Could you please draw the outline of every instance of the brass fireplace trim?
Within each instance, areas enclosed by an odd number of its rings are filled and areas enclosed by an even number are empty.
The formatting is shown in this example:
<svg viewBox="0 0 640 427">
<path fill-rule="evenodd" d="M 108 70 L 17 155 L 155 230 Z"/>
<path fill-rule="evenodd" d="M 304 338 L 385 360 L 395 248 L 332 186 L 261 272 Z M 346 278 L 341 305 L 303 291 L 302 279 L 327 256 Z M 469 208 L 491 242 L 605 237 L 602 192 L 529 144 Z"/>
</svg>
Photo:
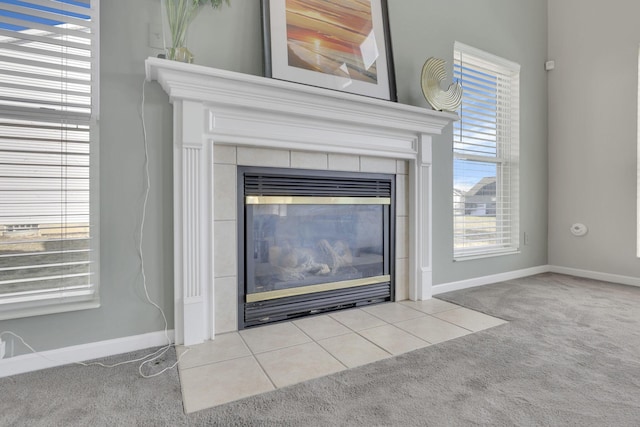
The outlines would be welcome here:
<svg viewBox="0 0 640 427">
<path fill-rule="evenodd" d="M 248 303 L 271 300 L 285 297 L 296 296 L 326 291 L 351 288 L 356 287 L 374 284 L 387 282 L 391 280 L 391 275 L 384 275 L 358 279 L 305 286 L 265 292 L 249 294 L 246 295 L 246 302 Z"/>
<path fill-rule="evenodd" d="M 246 196 L 245 201 L 247 205 L 285 204 L 302 205 L 388 205 L 392 204 L 390 197 L 319 197 L 313 196 L 309 197 L 297 196 Z"/>
</svg>

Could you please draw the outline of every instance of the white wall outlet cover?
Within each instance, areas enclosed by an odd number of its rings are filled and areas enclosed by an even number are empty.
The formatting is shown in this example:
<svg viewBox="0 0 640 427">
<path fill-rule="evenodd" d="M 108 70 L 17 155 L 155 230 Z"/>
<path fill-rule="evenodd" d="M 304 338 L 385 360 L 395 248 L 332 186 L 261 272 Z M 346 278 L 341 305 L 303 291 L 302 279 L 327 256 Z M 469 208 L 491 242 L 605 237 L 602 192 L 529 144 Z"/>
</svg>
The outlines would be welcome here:
<svg viewBox="0 0 640 427">
<path fill-rule="evenodd" d="M 570 230 L 573 235 L 578 236 L 583 236 L 587 234 L 588 230 L 587 226 L 583 224 L 579 223 L 576 223 L 571 226 Z"/>
</svg>

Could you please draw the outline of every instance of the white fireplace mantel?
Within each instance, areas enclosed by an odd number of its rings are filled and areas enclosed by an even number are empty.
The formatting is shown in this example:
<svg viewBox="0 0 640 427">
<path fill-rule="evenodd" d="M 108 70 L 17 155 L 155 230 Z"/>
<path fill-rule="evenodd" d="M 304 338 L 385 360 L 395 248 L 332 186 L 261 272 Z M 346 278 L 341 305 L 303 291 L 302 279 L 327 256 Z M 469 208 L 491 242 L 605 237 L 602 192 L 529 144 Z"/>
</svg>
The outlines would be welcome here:
<svg viewBox="0 0 640 427">
<path fill-rule="evenodd" d="M 157 80 L 168 94 L 174 109 L 174 261 L 175 329 L 176 343 L 189 345 L 215 338 L 214 294 L 215 282 L 213 213 L 214 209 L 214 186 L 226 184 L 214 182 L 214 144 L 368 156 L 407 160 L 409 164 L 409 297 L 413 300 L 431 299 L 432 275 L 431 153 L 432 135 L 439 135 L 445 126 L 457 119 L 457 115 L 288 82 L 149 57 L 145 62 L 147 81 Z"/>
</svg>

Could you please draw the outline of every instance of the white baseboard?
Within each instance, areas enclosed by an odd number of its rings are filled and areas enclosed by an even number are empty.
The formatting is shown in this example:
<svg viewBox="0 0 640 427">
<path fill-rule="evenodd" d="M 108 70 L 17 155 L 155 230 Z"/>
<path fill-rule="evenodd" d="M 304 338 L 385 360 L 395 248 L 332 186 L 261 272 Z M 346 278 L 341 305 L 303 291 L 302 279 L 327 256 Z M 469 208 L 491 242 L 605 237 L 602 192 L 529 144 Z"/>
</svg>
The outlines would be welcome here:
<svg viewBox="0 0 640 427">
<path fill-rule="evenodd" d="M 433 286 L 432 291 L 433 295 L 475 287 L 529 276 L 544 273 L 551 271 L 549 265 L 545 265 L 535 267 L 507 272 L 493 275 L 479 277 L 460 281 L 436 285 Z"/>
<path fill-rule="evenodd" d="M 62 365 L 89 360 L 160 346 L 168 344 L 164 330 L 144 334 L 61 348 L 53 350 L 11 357 L 0 360 L 0 378 Z M 174 330 L 168 331 L 170 340 L 174 341 Z"/>
<path fill-rule="evenodd" d="M 432 294 L 436 295 L 452 291 L 454 291 L 501 282 L 543 273 L 550 272 L 603 281 L 627 285 L 640 287 L 640 278 L 592 271 L 551 265 L 545 265 L 536 267 L 497 274 L 437 285 L 433 285 Z"/>
<path fill-rule="evenodd" d="M 47 351 L 11 357 L 0 360 L 0 378 L 23 373 L 89 360 L 165 345 L 167 342 L 164 331 L 150 333 L 73 346 Z M 563 274 L 640 287 L 640 278 L 557 266 L 544 265 L 535 267 L 442 284 L 434 285 L 432 291 L 433 295 L 515 279 L 548 272 Z M 174 330 L 169 330 L 169 338 L 174 341 Z"/>
<path fill-rule="evenodd" d="M 551 265 L 549 271 L 556 273 L 604 281 L 640 287 L 640 278 L 607 273 L 598 272 L 586 270 Z"/>
</svg>

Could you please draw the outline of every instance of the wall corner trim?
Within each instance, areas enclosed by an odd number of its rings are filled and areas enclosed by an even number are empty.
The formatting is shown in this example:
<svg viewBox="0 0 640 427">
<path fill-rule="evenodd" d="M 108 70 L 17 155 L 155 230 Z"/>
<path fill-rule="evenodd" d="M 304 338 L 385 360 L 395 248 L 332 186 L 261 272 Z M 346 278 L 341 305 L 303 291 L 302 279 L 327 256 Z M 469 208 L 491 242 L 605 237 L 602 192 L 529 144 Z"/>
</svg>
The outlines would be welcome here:
<svg viewBox="0 0 640 427">
<path fill-rule="evenodd" d="M 72 346 L 46 351 L 10 357 L 0 360 L 0 378 L 83 361 L 101 358 L 143 349 L 162 346 L 168 344 L 164 330 L 143 334 Z M 172 344 L 174 341 L 174 331 L 169 329 L 168 334 Z"/>
</svg>

